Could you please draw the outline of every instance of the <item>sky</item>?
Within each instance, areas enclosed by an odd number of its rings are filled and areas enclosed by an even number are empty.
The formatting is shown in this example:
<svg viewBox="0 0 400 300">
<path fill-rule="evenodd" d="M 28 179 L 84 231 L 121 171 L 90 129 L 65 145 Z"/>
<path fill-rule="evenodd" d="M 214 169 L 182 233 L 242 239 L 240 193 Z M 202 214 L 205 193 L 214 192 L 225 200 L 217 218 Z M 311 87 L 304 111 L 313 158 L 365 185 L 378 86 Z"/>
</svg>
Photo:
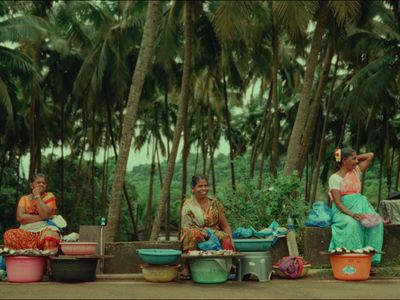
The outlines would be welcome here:
<svg viewBox="0 0 400 300">
<path fill-rule="evenodd" d="M 151 164 L 151 148 L 148 144 L 139 151 L 132 148 L 130 152 L 127 167 L 127 171 L 129 171 L 134 167 L 143 164 Z M 229 145 L 227 141 L 222 136 L 218 148 L 215 152 L 215 157 L 221 154 L 229 155 Z M 23 156 L 21 162 L 21 170 L 26 177 L 29 172 L 29 160 L 30 162 L 29 153 L 28 155 Z M 243 102 L 244 105 L 250 100 L 252 89 L 250 86 L 246 91 Z M 104 149 L 100 149 L 100 150 L 96 157 L 96 161 L 101 164 L 103 162 L 104 154 Z M 178 152 L 177 162 L 180 160 L 180 155 L 182 150 L 183 142 L 183 138 L 181 138 L 180 145 Z M 254 95 L 258 95 L 258 92 L 260 88 L 260 82 L 255 82 Z M 54 152 L 59 158 L 61 155 L 61 148 L 54 148 Z M 48 148 L 43 151 L 42 155 L 46 156 L 51 153 L 52 149 Z M 233 114 L 241 114 L 241 108 L 235 108 L 236 109 L 230 112 Z M 196 154 L 196 147 L 192 146 L 190 153 Z M 66 148 L 64 151 L 64 155 L 66 156 L 70 154 L 70 150 Z M 85 154 L 85 159 L 90 159 L 90 154 Z M 161 161 L 164 159 L 160 157 Z"/>
</svg>

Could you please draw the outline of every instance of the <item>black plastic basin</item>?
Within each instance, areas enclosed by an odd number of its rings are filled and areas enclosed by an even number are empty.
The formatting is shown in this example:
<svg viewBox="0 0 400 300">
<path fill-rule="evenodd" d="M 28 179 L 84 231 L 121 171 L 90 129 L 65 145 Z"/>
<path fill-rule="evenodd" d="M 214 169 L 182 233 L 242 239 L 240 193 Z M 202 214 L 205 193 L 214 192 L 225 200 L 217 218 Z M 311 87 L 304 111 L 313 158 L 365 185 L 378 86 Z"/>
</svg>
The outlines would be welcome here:
<svg viewBox="0 0 400 300">
<path fill-rule="evenodd" d="M 61 282 L 81 282 L 94 281 L 96 278 L 96 270 L 98 258 L 73 258 L 75 257 L 67 258 L 56 258 L 50 258 L 51 269 L 55 280 Z"/>
</svg>

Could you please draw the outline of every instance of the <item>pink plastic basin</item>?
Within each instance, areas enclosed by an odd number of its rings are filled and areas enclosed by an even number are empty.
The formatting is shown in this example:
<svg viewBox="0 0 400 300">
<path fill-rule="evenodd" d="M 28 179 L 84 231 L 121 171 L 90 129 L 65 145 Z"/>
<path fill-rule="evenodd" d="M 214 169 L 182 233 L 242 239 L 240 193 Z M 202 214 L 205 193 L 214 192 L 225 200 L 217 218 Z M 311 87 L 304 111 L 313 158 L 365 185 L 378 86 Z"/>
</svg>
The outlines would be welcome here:
<svg viewBox="0 0 400 300">
<path fill-rule="evenodd" d="M 41 281 L 43 277 L 45 265 L 46 258 L 39 256 L 9 256 L 5 257 L 7 272 L 7 278 L 9 282 L 34 282 Z"/>
<path fill-rule="evenodd" d="M 61 242 L 60 244 L 62 252 L 66 255 L 92 255 L 96 254 L 96 251 L 98 243 L 96 242 Z"/>
</svg>

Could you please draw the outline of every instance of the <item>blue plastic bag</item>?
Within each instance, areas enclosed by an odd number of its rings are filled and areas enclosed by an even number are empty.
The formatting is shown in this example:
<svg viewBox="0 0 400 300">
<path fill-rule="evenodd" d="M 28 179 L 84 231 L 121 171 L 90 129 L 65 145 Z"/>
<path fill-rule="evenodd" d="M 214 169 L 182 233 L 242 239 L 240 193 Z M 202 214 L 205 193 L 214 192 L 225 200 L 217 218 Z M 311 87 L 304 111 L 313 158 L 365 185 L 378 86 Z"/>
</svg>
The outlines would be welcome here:
<svg viewBox="0 0 400 300">
<path fill-rule="evenodd" d="M 316 201 L 313 205 L 311 210 L 305 222 L 305 225 L 311 227 L 327 227 L 331 225 L 332 221 L 332 212 L 330 207 L 323 201 Z"/>
<path fill-rule="evenodd" d="M 252 227 L 247 228 L 241 227 L 239 227 L 232 233 L 232 237 L 236 239 L 237 238 L 251 238 L 257 231 Z"/>
<path fill-rule="evenodd" d="M 209 227 L 207 230 L 207 234 L 209 235 L 209 239 L 206 241 L 198 243 L 198 248 L 204 251 L 213 250 L 221 250 L 222 248 L 221 244 L 218 238 L 212 231 Z"/>
<path fill-rule="evenodd" d="M 5 260 L 3 256 L 0 256 L 0 269 L 5 270 L 6 270 L 6 267 Z"/>
</svg>

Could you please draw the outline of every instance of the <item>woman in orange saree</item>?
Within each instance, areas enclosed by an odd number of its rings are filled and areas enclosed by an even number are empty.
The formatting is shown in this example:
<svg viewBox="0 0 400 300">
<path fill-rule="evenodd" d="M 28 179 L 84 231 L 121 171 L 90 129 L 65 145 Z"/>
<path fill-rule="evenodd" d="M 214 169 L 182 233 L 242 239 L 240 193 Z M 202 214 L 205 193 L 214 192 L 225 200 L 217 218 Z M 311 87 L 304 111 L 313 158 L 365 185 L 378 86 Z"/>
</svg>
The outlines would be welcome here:
<svg viewBox="0 0 400 300">
<path fill-rule="evenodd" d="M 191 184 L 193 196 L 185 201 L 182 208 L 181 217 L 181 236 L 182 250 L 185 252 L 198 249 L 198 244 L 208 239 L 207 229 L 211 230 L 217 237 L 220 241 L 222 249 L 233 250 L 232 233 L 231 228 L 225 216 L 225 209 L 221 203 L 217 200 L 208 196 L 208 179 L 204 176 L 193 176 Z M 180 278 L 186 278 L 189 274 L 188 266 L 185 264 Z"/>
<path fill-rule="evenodd" d="M 61 235 L 58 227 L 48 224 L 47 220 L 56 213 L 57 208 L 56 203 L 56 198 L 53 193 L 45 191 L 47 185 L 45 175 L 41 174 L 34 175 L 30 185 L 32 193 L 21 197 L 18 203 L 16 214 L 17 221 L 21 224 L 19 228 L 7 230 L 4 234 L 4 239 L 5 247 L 16 250 L 29 249 L 34 249 L 47 250 L 57 253 Z"/>
</svg>

